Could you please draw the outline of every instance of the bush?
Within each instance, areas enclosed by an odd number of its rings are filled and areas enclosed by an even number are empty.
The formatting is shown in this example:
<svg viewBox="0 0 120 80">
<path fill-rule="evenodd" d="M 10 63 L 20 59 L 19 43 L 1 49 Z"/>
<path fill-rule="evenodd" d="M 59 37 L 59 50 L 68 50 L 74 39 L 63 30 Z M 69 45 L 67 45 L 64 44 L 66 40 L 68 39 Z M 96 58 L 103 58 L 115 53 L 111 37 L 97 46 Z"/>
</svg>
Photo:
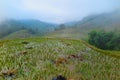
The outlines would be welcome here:
<svg viewBox="0 0 120 80">
<path fill-rule="evenodd" d="M 89 40 L 88 40 L 90 44 L 91 44 L 99 48 L 107 50 L 120 50 L 120 36 L 119 35 L 114 33 L 115 32 L 110 32 L 100 31 L 96 32 L 98 31 L 91 31 L 89 34 Z"/>
</svg>

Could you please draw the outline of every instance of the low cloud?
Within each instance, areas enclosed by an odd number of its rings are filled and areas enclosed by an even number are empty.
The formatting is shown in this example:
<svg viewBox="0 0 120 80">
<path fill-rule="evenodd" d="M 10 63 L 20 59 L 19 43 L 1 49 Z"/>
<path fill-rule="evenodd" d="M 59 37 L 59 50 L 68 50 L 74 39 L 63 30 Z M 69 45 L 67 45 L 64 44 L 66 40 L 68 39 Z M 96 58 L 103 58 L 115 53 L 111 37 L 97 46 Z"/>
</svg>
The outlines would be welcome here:
<svg viewBox="0 0 120 80">
<path fill-rule="evenodd" d="M 77 20 L 79 20 L 88 15 L 97 13 L 101 13 L 114 10 L 114 9 L 118 9 L 120 7 L 119 5 L 120 1 L 118 0 L 18 0 L 12 0 L 4 1 L 6 0 L 1 0 L 0 3 L 0 18 L 7 17 L 18 19 L 37 19 L 49 22 L 53 22 L 60 23 L 72 21 Z"/>
</svg>

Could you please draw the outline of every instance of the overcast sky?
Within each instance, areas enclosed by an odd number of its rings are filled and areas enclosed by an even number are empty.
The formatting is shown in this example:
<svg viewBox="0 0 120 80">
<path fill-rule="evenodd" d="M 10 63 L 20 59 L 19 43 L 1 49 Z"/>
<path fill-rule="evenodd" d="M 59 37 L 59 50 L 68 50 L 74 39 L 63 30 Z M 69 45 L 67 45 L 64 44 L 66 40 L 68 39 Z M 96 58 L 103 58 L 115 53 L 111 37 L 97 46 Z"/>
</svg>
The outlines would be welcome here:
<svg viewBox="0 0 120 80">
<path fill-rule="evenodd" d="M 106 12 L 114 10 L 120 7 L 119 4 L 120 4 L 120 0 L 0 0 L 0 20 L 1 20 L 5 18 L 22 19 L 37 19 L 48 22 L 57 23 L 62 23 L 66 22 L 75 21 L 79 20 L 88 15 L 93 14 Z"/>
</svg>

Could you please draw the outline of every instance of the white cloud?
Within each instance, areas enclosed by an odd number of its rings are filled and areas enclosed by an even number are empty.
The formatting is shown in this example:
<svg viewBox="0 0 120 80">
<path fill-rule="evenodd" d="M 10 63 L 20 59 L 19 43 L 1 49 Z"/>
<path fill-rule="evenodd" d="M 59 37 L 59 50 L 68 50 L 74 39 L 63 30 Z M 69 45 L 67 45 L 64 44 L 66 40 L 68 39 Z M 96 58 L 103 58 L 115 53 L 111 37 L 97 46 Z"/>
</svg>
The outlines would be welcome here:
<svg viewBox="0 0 120 80">
<path fill-rule="evenodd" d="M 5 12 L 1 7 L 0 10 L 0 24 L 5 18 Z"/>
<path fill-rule="evenodd" d="M 77 20 L 81 19 L 86 16 L 93 13 L 101 13 L 107 11 L 111 11 L 109 10 L 116 8 L 114 7 L 119 7 L 119 0 L 6 0 L 0 0 L 0 18 L 4 16 L 5 14 L 8 18 L 9 17 L 17 19 L 29 19 L 33 18 L 34 19 L 38 19 L 49 22 L 60 22 L 58 23 L 70 21 Z M 14 4 L 9 4 L 12 3 Z"/>
<path fill-rule="evenodd" d="M 48 3 L 46 3 L 46 1 L 32 0 L 24 0 L 23 3 L 24 10 L 32 12 L 39 14 L 46 14 L 59 16 L 60 15 L 66 15 L 65 11 L 66 12 L 67 11 L 62 10 L 64 9 L 58 8 L 52 4 Z"/>
<path fill-rule="evenodd" d="M 21 8 L 21 10 L 22 10 L 27 13 L 28 13 L 29 16 L 29 14 L 36 15 L 32 18 L 36 18 L 44 21 L 53 22 L 64 22 L 68 17 L 67 18 L 69 11 L 68 12 L 66 8 L 67 8 L 67 0 L 66 1 L 64 0 L 23 0 L 19 8 Z"/>
</svg>

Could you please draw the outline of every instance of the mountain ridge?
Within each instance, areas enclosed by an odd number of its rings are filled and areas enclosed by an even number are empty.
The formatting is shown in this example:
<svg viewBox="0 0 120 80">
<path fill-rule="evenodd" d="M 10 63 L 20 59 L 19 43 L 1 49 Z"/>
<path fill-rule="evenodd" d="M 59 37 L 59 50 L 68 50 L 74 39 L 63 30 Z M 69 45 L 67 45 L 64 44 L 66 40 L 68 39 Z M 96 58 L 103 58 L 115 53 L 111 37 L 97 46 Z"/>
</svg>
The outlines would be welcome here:
<svg viewBox="0 0 120 80">
<path fill-rule="evenodd" d="M 52 32 L 51 33 L 51 34 L 46 35 L 48 36 L 55 37 L 59 37 L 74 38 L 85 38 L 89 37 L 87 36 L 89 32 L 93 30 L 97 30 L 98 32 L 98 30 L 113 31 L 116 33 L 120 33 L 120 11 L 115 11 L 108 13 L 104 13 L 100 14 L 90 15 L 86 17 L 81 20 L 76 22 L 71 22 L 74 24 L 67 24 L 67 25 L 72 27 L 68 27 L 65 29 L 59 30 Z"/>
<path fill-rule="evenodd" d="M 10 34 L 14 33 L 15 32 L 23 30 L 27 30 L 31 32 L 31 34 L 36 35 L 40 35 L 40 36 L 45 34 L 46 33 L 54 30 L 54 28 L 58 25 L 56 24 L 52 24 L 45 22 L 44 22 L 37 20 L 31 20 L 33 19 L 29 20 L 21 20 L 7 19 L 9 20 L 5 20 L 0 23 L 0 38 L 2 38 L 9 35 Z"/>
</svg>

